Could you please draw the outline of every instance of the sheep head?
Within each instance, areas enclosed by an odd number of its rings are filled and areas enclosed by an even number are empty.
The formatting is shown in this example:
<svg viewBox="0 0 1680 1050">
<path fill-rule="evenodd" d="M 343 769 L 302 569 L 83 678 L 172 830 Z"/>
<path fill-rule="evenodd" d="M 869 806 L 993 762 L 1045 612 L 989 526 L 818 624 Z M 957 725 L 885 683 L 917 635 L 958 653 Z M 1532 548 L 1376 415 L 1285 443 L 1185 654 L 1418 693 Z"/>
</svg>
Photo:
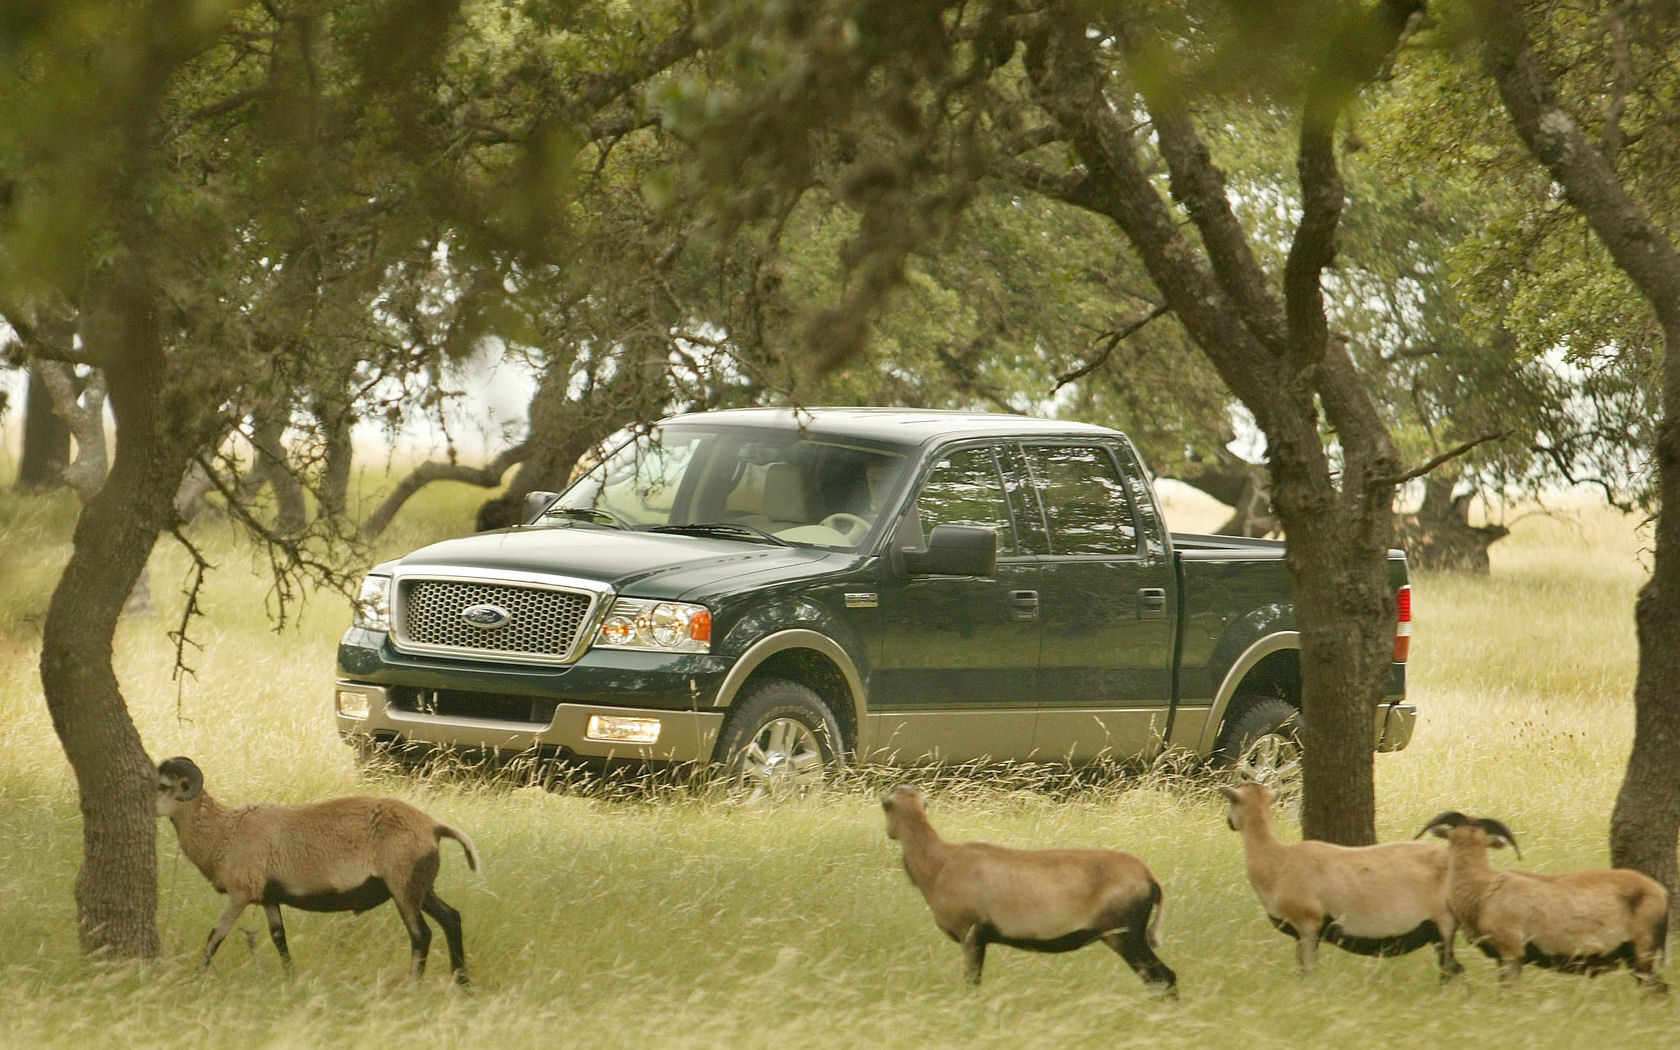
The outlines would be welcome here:
<svg viewBox="0 0 1680 1050">
<path fill-rule="evenodd" d="M 174 817 L 186 804 L 201 796 L 203 788 L 203 774 L 192 760 L 178 756 L 166 760 L 158 765 L 158 787 L 157 806 L 159 816 Z"/>
<path fill-rule="evenodd" d="M 908 785 L 899 785 L 890 789 L 881 796 L 881 804 L 886 816 L 886 834 L 889 839 L 898 840 L 901 820 L 905 813 L 925 814 L 925 794 L 921 789 Z"/>
<path fill-rule="evenodd" d="M 1222 786 L 1217 790 L 1231 802 L 1227 812 L 1227 824 L 1233 830 L 1240 830 L 1246 815 L 1251 812 L 1263 812 L 1269 809 L 1273 801 L 1274 795 L 1270 788 L 1261 783 L 1252 781 L 1232 786 Z"/>
<path fill-rule="evenodd" d="M 1474 818 L 1457 811 L 1446 811 L 1431 819 L 1414 838 L 1428 833 L 1455 843 L 1462 842 L 1486 848 L 1498 848 L 1511 847 L 1520 861 L 1522 855 L 1510 828 L 1501 821 L 1491 818 Z"/>
</svg>

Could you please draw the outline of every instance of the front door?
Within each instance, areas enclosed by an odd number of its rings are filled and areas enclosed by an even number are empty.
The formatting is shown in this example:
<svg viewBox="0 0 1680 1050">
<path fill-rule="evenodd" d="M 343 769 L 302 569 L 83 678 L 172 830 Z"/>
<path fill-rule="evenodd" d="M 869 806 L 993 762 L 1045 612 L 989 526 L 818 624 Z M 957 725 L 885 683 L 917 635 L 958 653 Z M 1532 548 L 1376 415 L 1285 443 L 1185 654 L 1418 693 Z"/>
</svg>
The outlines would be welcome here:
<svg viewBox="0 0 1680 1050">
<path fill-rule="evenodd" d="M 875 751 L 900 763 L 1024 758 L 1031 754 L 1037 710 L 1036 683 L 1039 655 L 1038 560 L 1022 552 L 1004 480 L 991 446 L 969 445 L 938 456 L 923 477 L 892 542 L 901 549 L 921 547 L 933 526 L 945 524 L 979 525 L 995 529 L 999 535 L 997 567 L 992 577 L 900 577 L 889 558 L 882 559 L 882 578 L 878 593 L 884 634 L 880 658 L 871 679 L 870 714 Z"/>
</svg>

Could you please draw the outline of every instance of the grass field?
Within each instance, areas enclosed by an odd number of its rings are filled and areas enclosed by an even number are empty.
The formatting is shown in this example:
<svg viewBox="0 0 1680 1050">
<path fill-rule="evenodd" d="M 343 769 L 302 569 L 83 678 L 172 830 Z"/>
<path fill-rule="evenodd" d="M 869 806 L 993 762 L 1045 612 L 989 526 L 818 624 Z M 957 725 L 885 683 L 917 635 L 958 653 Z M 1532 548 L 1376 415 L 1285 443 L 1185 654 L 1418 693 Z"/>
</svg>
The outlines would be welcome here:
<svg viewBox="0 0 1680 1050">
<path fill-rule="evenodd" d="M 0 496 L 0 919 L 0 1046 L 161 1046 L 834 1047 L 1316 1046 L 1409 1047 L 1452 1042 L 1545 1047 L 1671 1045 L 1675 1006 L 1641 1003 L 1630 977 L 1574 978 L 1529 970 L 1515 993 L 1497 988 L 1491 962 L 1465 951 L 1466 979 L 1440 987 L 1430 951 L 1381 962 L 1325 949 L 1310 981 L 1294 975 L 1292 943 L 1268 926 L 1242 873 L 1240 845 L 1208 788 L 1146 777 L 1043 790 L 1031 776 L 929 779 L 931 816 L 946 835 L 1024 845 L 1114 845 L 1145 857 L 1167 889 L 1162 957 L 1180 973 L 1182 999 L 1159 1002 L 1101 946 L 1054 957 L 994 949 L 978 994 L 961 985 L 959 950 L 938 933 L 885 835 L 875 793 L 901 775 L 866 769 L 814 802 L 769 810 L 735 806 L 674 791 L 627 798 L 600 791 L 543 789 L 467 778 L 365 777 L 336 739 L 328 713 L 334 644 L 349 615 L 341 597 L 319 596 L 283 634 L 267 626 L 265 568 L 213 521 L 197 527 L 217 566 L 186 681 L 172 681 L 170 640 L 188 559 L 166 546 L 152 563 L 159 613 L 124 625 L 115 656 L 133 714 L 153 755 L 193 755 L 221 799 L 302 801 L 349 793 L 394 793 L 473 833 L 486 865 L 474 876 L 447 842 L 439 891 L 463 913 L 475 990 L 452 989 L 438 938 L 425 982 L 406 983 L 407 939 L 390 907 L 360 916 L 289 914 L 295 976 L 283 979 L 257 910 L 228 941 L 206 977 L 193 975 L 194 957 L 223 903 L 159 827 L 164 959 L 153 965 L 95 967 L 77 954 L 71 892 L 81 841 L 73 787 L 41 699 L 35 665 L 40 618 L 66 548 L 72 503 Z M 1640 541 L 1631 520 L 1590 508 L 1567 519 L 1527 517 L 1495 551 L 1491 579 L 1418 578 L 1411 690 L 1424 715 L 1410 749 L 1378 758 L 1379 828 L 1385 837 L 1407 836 L 1445 807 L 1502 817 L 1514 827 L 1531 869 L 1602 866 L 1609 814 L 1631 733 L 1632 597 L 1641 580 Z M 409 510 L 381 547 L 394 552 L 461 529 L 479 493 L 437 490 Z"/>
</svg>

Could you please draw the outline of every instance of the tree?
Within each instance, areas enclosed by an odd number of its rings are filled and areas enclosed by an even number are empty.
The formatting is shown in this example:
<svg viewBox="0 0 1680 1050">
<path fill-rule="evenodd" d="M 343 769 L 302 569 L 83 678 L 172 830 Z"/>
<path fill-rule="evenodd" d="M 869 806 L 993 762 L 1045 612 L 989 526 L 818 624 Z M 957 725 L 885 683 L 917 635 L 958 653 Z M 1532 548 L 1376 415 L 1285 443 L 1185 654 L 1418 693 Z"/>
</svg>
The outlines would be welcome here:
<svg viewBox="0 0 1680 1050">
<path fill-rule="evenodd" d="M 1068 204 L 1123 232 L 1159 296 L 1265 435 L 1273 506 L 1285 529 L 1302 647 L 1306 834 L 1338 842 L 1369 842 L 1375 833 L 1370 713 L 1389 672 L 1395 606 L 1386 563 L 1395 487 L 1418 471 L 1405 469 L 1344 333 L 1332 331 L 1324 290 L 1345 200 L 1335 135 L 1345 114 L 1415 24 L 1413 3 L 1301 5 L 1275 23 L 1249 24 L 1225 8 L 1197 9 L 1192 19 L 1173 9 L 1132 5 L 878 3 L 856 0 L 782 16 L 742 10 L 742 68 L 767 69 L 768 88 L 750 94 L 710 159 L 738 185 L 796 187 L 808 176 L 813 139 L 842 142 L 852 156 L 842 196 L 861 213 L 857 233 L 846 246 L 852 278 L 842 301 L 809 329 L 814 363 L 831 366 L 857 352 L 868 315 L 895 289 L 916 246 L 946 231 L 989 176 Z M 1236 96 L 1296 113 L 1297 217 L 1280 264 L 1263 265 L 1263 250 L 1233 210 L 1226 177 L 1203 131 Z M 1212 69 L 1239 78 L 1222 93 L 1208 93 Z M 756 198 L 724 203 L 749 209 Z"/>
<path fill-rule="evenodd" d="M 1611 61 L 1610 104 L 1599 111 L 1597 140 L 1588 137 L 1588 125 L 1566 109 L 1551 65 L 1563 57 L 1555 51 L 1543 56 L 1536 51 L 1530 19 L 1550 14 L 1544 6 L 1526 10 L 1514 0 L 1484 0 L 1477 7 L 1483 64 L 1520 139 L 1553 179 L 1648 306 L 1662 337 L 1661 411 L 1652 448 L 1658 504 L 1651 577 L 1641 589 L 1635 608 L 1640 656 L 1634 694 L 1636 713 L 1635 738 L 1611 823 L 1611 862 L 1653 874 L 1674 892 L 1680 887 L 1675 848 L 1680 832 L 1680 762 L 1676 762 L 1676 741 L 1680 741 L 1680 462 L 1680 250 L 1631 189 L 1639 183 L 1636 166 L 1625 176 L 1617 167 L 1631 130 L 1622 123 L 1636 75 L 1667 78 L 1666 64 L 1680 38 L 1672 13 L 1653 17 L 1636 52 L 1627 33 L 1612 37 L 1621 47 Z M 1581 43 L 1562 31 L 1552 36 L 1553 48 L 1568 48 L 1579 69 Z M 1642 130 L 1666 141 L 1673 133 L 1647 109 Z M 1610 16 L 1618 20 L 1629 13 L 1618 8 Z"/>
</svg>

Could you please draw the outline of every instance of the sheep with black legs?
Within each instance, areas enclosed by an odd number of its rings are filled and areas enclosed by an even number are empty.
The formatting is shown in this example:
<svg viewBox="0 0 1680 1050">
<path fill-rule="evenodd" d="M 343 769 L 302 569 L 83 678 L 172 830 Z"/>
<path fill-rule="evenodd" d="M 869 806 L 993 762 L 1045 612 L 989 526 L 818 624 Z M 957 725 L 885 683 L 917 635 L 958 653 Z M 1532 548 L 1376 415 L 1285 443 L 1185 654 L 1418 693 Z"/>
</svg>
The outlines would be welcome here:
<svg viewBox="0 0 1680 1050">
<path fill-rule="evenodd" d="M 1297 939 L 1297 959 L 1303 975 L 1314 970 L 1320 940 L 1355 954 L 1386 956 L 1405 954 L 1430 943 L 1436 944 L 1439 968 L 1443 981 L 1463 971 L 1452 952 L 1456 923 L 1448 903 L 1447 851 L 1438 844 L 1407 841 L 1352 847 L 1315 840 L 1284 843 L 1274 833 L 1271 814 L 1273 792 L 1261 783 L 1248 783 L 1219 789 L 1228 800 L 1227 825 L 1241 833 L 1248 878 L 1274 927 Z"/>
<path fill-rule="evenodd" d="M 448 837 L 460 843 L 472 870 L 478 870 L 477 850 L 466 833 L 439 822 L 407 803 L 391 798 L 352 797 L 305 805 L 276 804 L 224 806 L 203 790 L 203 774 L 190 759 L 175 756 L 158 765 L 158 813 L 174 823 L 182 851 L 218 890 L 229 897 L 228 907 L 209 935 L 199 969 L 204 969 L 247 906 L 258 903 L 265 909 L 270 934 L 285 966 L 291 967 L 281 913 L 282 905 L 313 911 L 365 911 L 392 899 L 409 934 L 412 948 L 411 976 L 418 978 L 423 972 L 432 933 L 422 914 L 432 916 L 444 930 L 455 981 L 467 984 L 460 914 L 435 894 L 433 885 L 440 866 L 440 840 Z"/>
<path fill-rule="evenodd" d="M 1121 851 L 1100 849 L 1017 850 L 982 842 L 947 843 L 932 827 L 925 812 L 925 794 L 915 787 L 898 785 L 881 796 L 888 837 L 902 843 L 904 866 L 912 882 L 923 894 L 939 927 L 963 948 L 966 980 L 979 984 L 987 945 L 997 943 L 1038 952 L 1066 952 L 1100 939 L 1123 958 L 1147 984 L 1166 994 L 1176 994 L 1176 974 L 1155 955 L 1162 900 L 1162 888 L 1142 860 Z"/>
<path fill-rule="evenodd" d="M 1432 818 L 1418 834 L 1428 833 L 1448 840 L 1449 902 L 1469 941 L 1498 962 L 1501 979 L 1510 985 L 1518 981 L 1524 963 L 1591 976 L 1628 964 L 1644 991 L 1662 993 L 1667 985 L 1656 971 L 1666 953 L 1669 893 L 1658 881 L 1631 869 L 1592 869 L 1556 874 L 1493 869 L 1487 850 L 1509 846 L 1522 858 L 1512 831 L 1500 821 L 1449 811 Z"/>
</svg>

